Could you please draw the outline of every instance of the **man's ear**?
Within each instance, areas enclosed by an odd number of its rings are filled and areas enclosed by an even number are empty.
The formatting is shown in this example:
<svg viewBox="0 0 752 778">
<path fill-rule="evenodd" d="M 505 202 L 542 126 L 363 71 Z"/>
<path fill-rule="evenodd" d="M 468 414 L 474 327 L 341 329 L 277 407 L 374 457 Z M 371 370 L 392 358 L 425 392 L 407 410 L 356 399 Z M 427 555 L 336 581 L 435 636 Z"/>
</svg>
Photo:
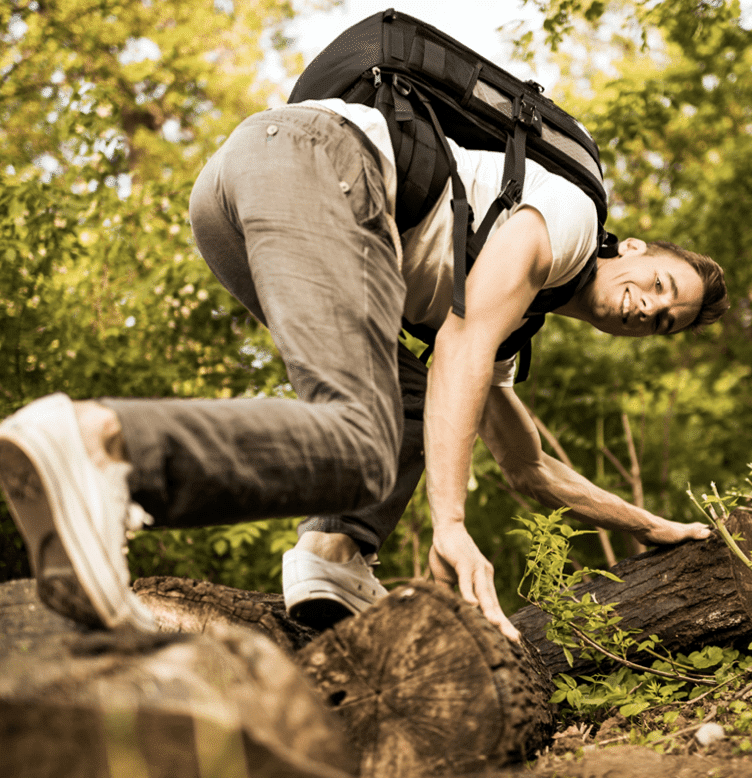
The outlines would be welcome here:
<svg viewBox="0 0 752 778">
<path fill-rule="evenodd" d="M 632 237 L 629 237 L 619 243 L 618 252 L 620 257 L 630 253 L 637 254 L 644 254 L 647 250 L 647 245 L 644 240 Z"/>
</svg>

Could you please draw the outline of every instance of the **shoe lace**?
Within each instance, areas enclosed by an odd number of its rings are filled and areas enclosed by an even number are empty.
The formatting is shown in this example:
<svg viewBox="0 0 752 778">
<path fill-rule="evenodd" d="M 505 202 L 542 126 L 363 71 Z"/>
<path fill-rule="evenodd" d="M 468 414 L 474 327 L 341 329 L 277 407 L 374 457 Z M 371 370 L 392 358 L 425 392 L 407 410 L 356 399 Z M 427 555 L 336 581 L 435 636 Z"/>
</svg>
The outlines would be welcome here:
<svg viewBox="0 0 752 778">
<path fill-rule="evenodd" d="M 141 529 L 145 526 L 154 524 L 154 519 L 149 513 L 144 510 L 142 506 L 133 502 L 129 502 L 125 518 L 125 526 L 127 531 L 131 532 L 135 532 Z"/>
<path fill-rule="evenodd" d="M 122 507 L 123 523 L 126 534 L 136 532 L 145 526 L 154 524 L 154 518 L 137 503 L 131 501 L 126 479 L 128 474 L 132 468 L 130 464 L 124 463 L 112 463 L 106 469 L 102 471 L 102 475 L 109 484 L 111 491 L 111 499 L 116 500 Z"/>
</svg>

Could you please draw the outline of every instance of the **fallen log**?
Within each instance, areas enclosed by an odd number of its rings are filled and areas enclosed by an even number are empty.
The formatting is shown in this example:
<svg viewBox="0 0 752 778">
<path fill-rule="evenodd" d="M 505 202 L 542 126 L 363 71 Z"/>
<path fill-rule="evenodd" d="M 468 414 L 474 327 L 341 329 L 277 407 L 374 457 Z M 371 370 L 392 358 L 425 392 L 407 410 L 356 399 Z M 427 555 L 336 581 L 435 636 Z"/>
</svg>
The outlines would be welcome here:
<svg viewBox="0 0 752 778">
<path fill-rule="evenodd" d="M 284 778 L 348 778 L 356 769 L 340 721 L 325 706 L 287 655 L 257 630 L 209 626 L 205 634 L 168 634 L 144 635 L 86 630 L 47 610 L 36 598 L 33 581 L 20 581 L 0 586 L 0 760 L 2 776 L 31 778 L 109 778 L 116 775 L 131 778 L 191 778 L 209 776 Z"/>
<path fill-rule="evenodd" d="M 198 755 L 207 751 L 239 770 L 239 737 L 249 759 L 272 767 L 252 775 L 333 776 L 359 767 L 363 776 L 402 778 L 444 774 L 458 775 L 532 756 L 549 741 L 554 725 L 550 678 L 532 646 L 510 644 L 482 615 L 455 595 L 423 581 L 396 590 L 375 607 L 310 640 L 311 635 L 286 616 L 281 596 L 244 592 L 183 579 L 152 579 L 136 582 L 135 590 L 156 610 L 157 620 L 171 632 L 129 641 L 125 635 L 84 629 L 46 609 L 37 598 L 32 580 L 0 585 L 0 741 L 9 744 L 9 765 L 26 765 L 23 776 L 106 776 L 118 754 L 148 768 L 148 776 L 192 777 Z M 335 710 L 348 738 L 345 746 L 323 707 Z M 303 648 L 290 652 L 291 634 L 298 630 Z M 66 754 L 71 770 L 60 769 L 58 754 Z M 310 688 L 317 689 L 317 708 L 309 700 Z M 261 632 L 279 642 L 285 652 L 270 643 Z"/>
<path fill-rule="evenodd" d="M 359 768 L 364 778 L 478 773 L 527 757 L 546 744 L 554 726 L 549 672 L 590 673 L 590 663 L 569 668 L 560 650 L 545 639 L 547 617 L 536 608 L 526 608 L 511 618 L 531 643 L 512 644 L 462 599 L 423 581 L 400 587 L 372 608 L 320 635 L 288 618 L 280 595 L 248 592 L 186 579 L 156 578 L 137 581 L 133 587 L 154 612 L 164 634 L 134 641 L 122 635 L 84 630 L 40 605 L 31 580 L 0 585 L 0 740 L 11 775 L 42 776 L 107 775 L 122 762 L 128 775 L 194 776 L 218 761 L 254 775 L 341 776 Z M 707 541 L 654 550 L 620 563 L 614 569 L 623 584 L 597 579 L 577 590 L 594 592 L 600 602 L 616 602 L 623 626 L 658 635 L 671 651 L 752 637 L 752 574 L 715 535 Z M 735 510 L 729 528 L 752 539 L 752 511 Z M 320 700 L 337 711 L 349 738 L 347 745 Z M 305 677 L 312 681 L 318 697 L 306 685 Z M 749 554 L 750 541 L 741 544 Z"/>
<path fill-rule="evenodd" d="M 744 648 L 752 637 L 752 571 L 732 554 L 719 534 L 715 533 L 706 541 L 692 541 L 676 546 L 657 548 L 618 563 L 610 571 L 621 579 L 620 583 L 601 577 L 573 589 L 578 599 L 586 592 L 595 595 L 599 603 L 617 603 L 615 613 L 622 617 L 621 629 L 639 629 L 638 641 L 655 633 L 667 651 L 685 653 L 705 645 L 725 645 L 744 640 Z M 599 666 L 575 653 L 574 666 L 570 666 L 560 647 L 545 638 L 550 618 L 535 606 L 527 606 L 513 615 L 511 620 L 539 650 L 543 661 L 553 675 L 563 672 L 574 676 L 592 674 Z M 732 512 L 727 524 L 730 531 L 745 538 L 739 545 L 749 557 L 752 547 L 752 510 L 739 508 Z M 628 658 L 641 659 L 635 653 Z"/>
<path fill-rule="evenodd" d="M 263 632 L 279 646 L 291 654 L 312 640 L 319 632 L 295 621 L 287 615 L 283 595 L 276 593 L 264 593 L 242 590 L 209 582 L 183 578 L 158 576 L 138 579 L 133 584 L 133 589 L 152 612 L 161 631 L 203 633 L 207 628 L 227 626 L 248 628 L 253 627 Z"/>
<path fill-rule="evenodd" d="M 342 621 L 300 650 L 295 658 L 327 700 L 343 717 L 352 743 L 360 757 L 360 770 L 363 778 L 473 774 L 529 757 L 549 742 L 554 729 L 554 706 L 547 703 L 553 690 L 548 673 L 529 642 L 511 643 L 476 610 L 452 593 L 420 580 L 395 590 L 359 616 Z"/>
</svg>

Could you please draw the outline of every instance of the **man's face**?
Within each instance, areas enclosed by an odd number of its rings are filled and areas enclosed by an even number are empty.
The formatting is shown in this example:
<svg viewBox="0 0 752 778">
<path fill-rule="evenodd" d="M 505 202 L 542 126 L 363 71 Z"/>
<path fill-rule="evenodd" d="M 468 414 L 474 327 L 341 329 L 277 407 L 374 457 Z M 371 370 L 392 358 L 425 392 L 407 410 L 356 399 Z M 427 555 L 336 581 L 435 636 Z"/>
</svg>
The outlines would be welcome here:
<svg viewBox="0 0 752 778">
<path fill-rule="evenodd" d="M 704 290 L 700 276 L 687 262 L 667 253 L 647 255 L 643 241 L 629 239 L 620 244 L 620 255 L 614 258 L 599 260 L 598 269 L 588 294 L 592 315 L 591 323 L 602 331 L 615 335 L 639 337 L 656 334 L 670 334 L 685 328 L 694 321 L 701 307 Z"/>
</svg>

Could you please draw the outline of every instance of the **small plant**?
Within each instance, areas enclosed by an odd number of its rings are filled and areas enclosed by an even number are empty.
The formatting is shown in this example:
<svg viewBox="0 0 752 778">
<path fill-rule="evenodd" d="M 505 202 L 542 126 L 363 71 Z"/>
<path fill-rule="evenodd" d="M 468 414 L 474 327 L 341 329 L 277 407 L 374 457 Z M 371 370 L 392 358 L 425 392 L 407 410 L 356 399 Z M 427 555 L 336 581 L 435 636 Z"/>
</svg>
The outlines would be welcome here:
<svg viewBox="0 0 752 778">
<path fill-rule="evenodd" d="M 695 506 L 701 511 L 704 516 L 718 532 L 733 554 L 752 570 L 752 560 L 743 552 L 738 543 L 742 538 L 733 536 L 726 527 L 726 523 L 729 517 L 729 509 L 737 506 L 739 499 L 744 498 L 748 499 L 751 494 L 737 490 L 731 491 L 722 497 L 719 493 L 715 483 L 711 482 L 712 495 L 702 494 L 702 503 L 696 498 L 688 484 L 687 493 Z M 752 486 L 752 481 L 748 478 L 744 481 Z M 748 466 L 752 473 L 752 462 Z"/>
<path fill-rule="evenodd" d="M 569 563 L 570 539 L 592 531 L 575 529 L 564 522 L 565 507 L 550 514 L 517 519 L 524 527 L 511 532 L 522 535 L 530 544 L 525 571 L 519 590 L 520 596 L 539 607 L 551 617 L 546 638 L 560 646 L 572 667 L 575 653 L 598 664 L 606 661 L 617 667 L 608 673 L 576 678 L 562 672 L 553 678 L 556 689 L 551 702 L 564 704 L 573 713 L 596 720 L 606 712 L 616 709 L 625 717 L 634 717 L 652 708 L 683 704 L 717 694 L 725 687 L 736 688 L 752 666 L 752 657 L 743 656 L 736 650 L 709 646 L 689 654 L 672 655 L 664 650 L 657 635 L 641 640 L 637 639 L 638 630 L 624 630 L 619 625 L 621 618 L 615 611 L 616 603 L 601 603 L 589 592 L 580 593 L 577 588 L 587 577 L 600 576 L 619 581 L 613 573 L 589 568 L 573 569 Z M 632 662 L 628 657 L 636 653 L 654 657 L 650 667 Z M 713 503 L 721 501 L 714 493 Z M 527 584 L 527 594 L 522 593 Z"/>
</svg>

